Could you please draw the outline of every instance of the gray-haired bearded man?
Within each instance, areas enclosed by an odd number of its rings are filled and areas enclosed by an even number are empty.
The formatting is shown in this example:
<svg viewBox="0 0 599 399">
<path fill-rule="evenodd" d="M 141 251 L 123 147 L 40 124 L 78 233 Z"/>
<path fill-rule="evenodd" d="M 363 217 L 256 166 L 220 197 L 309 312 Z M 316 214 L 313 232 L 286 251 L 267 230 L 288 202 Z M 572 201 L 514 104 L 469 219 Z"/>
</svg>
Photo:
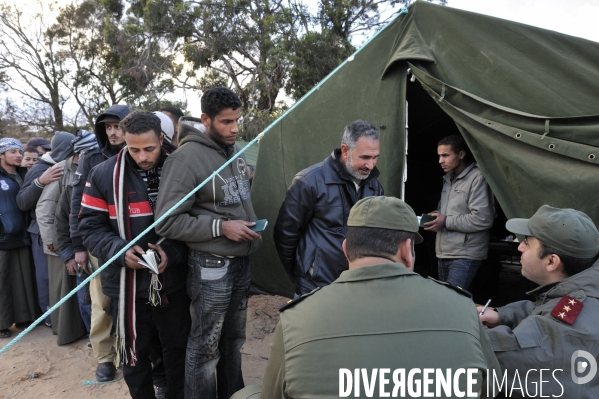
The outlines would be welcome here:
<svg viewBox="0 0 599 399">
<path fill-rule="evenodd" d="M 379 145 L 380 133 L 373 125 L 365 121 L 358 120 L 346 126 L 341 143 L 341 148 L 335 149 L 332 154 L 323 161 L 299 172 L 291 183 L 279 212 L 274 230 L 274 238 L 278 253 L 287 273 L 295 284 L 295 295 L 301 295 L 331 283 L 344 271 L 348 269 L 348 263 L 341 246 L 347 232 L 347 221 L 351 207 L 359 200 L 371 196 L 379 196 L 384 194 L 383 188 L 377 179 L 379 172 L 376 166 L 379 155 Z"/>
</svg>

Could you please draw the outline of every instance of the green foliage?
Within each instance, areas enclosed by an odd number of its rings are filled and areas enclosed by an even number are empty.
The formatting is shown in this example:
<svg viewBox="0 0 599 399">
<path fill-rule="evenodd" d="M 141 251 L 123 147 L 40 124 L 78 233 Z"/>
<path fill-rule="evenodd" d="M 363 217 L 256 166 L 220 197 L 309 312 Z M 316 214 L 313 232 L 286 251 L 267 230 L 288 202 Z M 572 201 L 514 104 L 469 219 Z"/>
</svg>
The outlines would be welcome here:
<svg viewBox="0 0 599 399">
<path fill-rule="evenodd" d="M 285 90 L 290 93 L 295 100 L 299 100 L 303 96 L 355 51 L 355 49 L 348 40 L 338 36 L 337 34 L 330 30 L 326 30 L 322 33 L 316 32 L 309 32 L 296 43 L 291 60 L 293 67 L 290 72 L 288 81 L 285 86 Z"/>
<path fill-rule="evenodd" d="M 33 19 L 34 27 L 21 23 L 21 11 L 0 4 L 0 90 L 21 93 L 31 111 L 25 109 L 12 114 L 25 125 L 49 130 L 93 125 L 94 118 L 111 104 L 126 103 L 134 108 L 156 109 L 167 104 L 187 105 L 180 101 L 168 99 L 175 90 L 185 90 L 200 93 L 209 87 L 224 86 L 232 88 L 242 99 L 244 122 L 242 133 L 247 141 L 261 131 L 286 108 L 277 101 L 283 89 L 295 100 L 299 99 L 356 50 L 350 41 L 357 34 L 368 35 L 384 25 L 381 14 L 384 10 L 395 9 L 411 0 L 319 0 L 316 14 L 299 0 L 79 0 L 61 7 L 54 23 L 48 22 L 49 15 L 42 14 Z M 63 111 L 67 100 L 76 104 L 77 111 L 64 118 Z"/>
</svg>

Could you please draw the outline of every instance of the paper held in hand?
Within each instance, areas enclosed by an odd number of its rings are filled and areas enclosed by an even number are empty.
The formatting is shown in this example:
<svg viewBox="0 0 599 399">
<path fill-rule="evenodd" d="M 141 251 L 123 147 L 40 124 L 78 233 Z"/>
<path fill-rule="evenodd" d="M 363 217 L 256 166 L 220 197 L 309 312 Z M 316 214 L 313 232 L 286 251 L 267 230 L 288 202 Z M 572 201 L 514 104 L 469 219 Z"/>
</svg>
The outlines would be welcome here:
<svg viewBox="0 0 599 399">
<path fill-rule="evenodd" d="M 143 259 L 143 260 L 138 261 L 138 263 L 149 269 L 154 272 L 154 273 L 159 274 L 158 267 L 159 260 L 154 250 L 150 249 L 146 251 L 146 253 L 141 255 Z"/>
</svg>

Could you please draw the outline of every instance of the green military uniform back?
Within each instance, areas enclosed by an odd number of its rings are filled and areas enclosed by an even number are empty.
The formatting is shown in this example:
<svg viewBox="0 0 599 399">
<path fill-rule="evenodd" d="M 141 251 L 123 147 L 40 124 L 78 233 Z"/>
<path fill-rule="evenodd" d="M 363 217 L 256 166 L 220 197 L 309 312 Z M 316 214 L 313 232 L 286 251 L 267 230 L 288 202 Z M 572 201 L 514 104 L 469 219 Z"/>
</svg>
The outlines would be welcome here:
<svg viewBox="0 0 599 399">
<path fill-rule="evenodd" d="M 407 373 L 414 368 L 438 368 L 442 369 L 475 368 L 481 371 L 477 378 L 479 387 L 483 387 L 488 368 L 500 375 L 500 369 L 471 301 L 468 297 L 409 271 L 402 264 L 391 263 L 345 271 L 333 284 L 305 297 L 283 311 L 273 340 L 271 356 L 263 381 L 263 398 L 339 397 L 339 369 L 367 368 L 369 377 L 373 369 L 388 368 L 392 371 L 403 367 Z M 391 391 L 393 384 L 392 380 L 386 390 Z M 364 389 L 359 393 L 364 397 Z"/>
</svg>

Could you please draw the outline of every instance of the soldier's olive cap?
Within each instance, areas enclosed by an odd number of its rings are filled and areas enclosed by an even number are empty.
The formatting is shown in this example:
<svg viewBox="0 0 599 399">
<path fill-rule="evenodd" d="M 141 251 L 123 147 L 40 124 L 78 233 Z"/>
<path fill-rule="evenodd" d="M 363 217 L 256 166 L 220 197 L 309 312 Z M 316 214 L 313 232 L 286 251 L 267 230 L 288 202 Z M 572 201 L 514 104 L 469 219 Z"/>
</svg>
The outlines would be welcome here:
<svg viewBox="0 0 599 399">
<path fill-rule="evenodd" d="M 403 201 L 395 197 L 378 196 L 374 197 L 369 197 L 359 200 L 352 208 L 348 220 L 348 226 L 355 227 L 362 227 L 379 228 L 412 232 L 416 234 L 415 243 L 420 243 L 424 240 L 418 232 L 419 228 L 417 218 L 412 208 Z"/>
<path fill-rule="evenodd" d="M 530 219 L 511 219 L 507 221 L 506 228 L 511 232 L 522 235 L 535 237 L 547 246 L 565 254 L 578 258 L 591 258 L 599 253 L 599 233 L 591 218 L 584 213 L 573 209 L 565 209 L 555 208 L 544 204 Z"/>
</svg>

